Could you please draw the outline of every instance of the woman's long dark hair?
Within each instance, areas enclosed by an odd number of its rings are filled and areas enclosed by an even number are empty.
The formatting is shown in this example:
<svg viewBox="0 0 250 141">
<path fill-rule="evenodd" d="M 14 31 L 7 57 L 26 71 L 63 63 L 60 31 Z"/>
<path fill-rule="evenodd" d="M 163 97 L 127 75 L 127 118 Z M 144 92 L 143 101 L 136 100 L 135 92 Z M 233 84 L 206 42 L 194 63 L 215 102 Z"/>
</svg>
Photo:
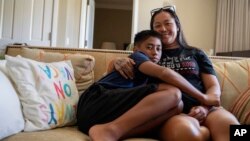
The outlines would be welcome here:
<svg viewBox="0 0 250 141">
<path fill-rule="evenodd" d="M 161 9 L 158 11 L 154 12 L 152 16 L 151 17 L 150 26 L 151 30 L 154 30 L 153 27 L 154 20 L 156 15 L 163 11 L 164 12 L 166 12 L 170 14 L 174 19 L 177 26 L 179 30 L 177 32 L 177 41 L 179 45 L 180 43 L 180 46 L 184 47 L 188 47 L 189 45 L 187 43 L 186 39 L 185 39 L 183 31 L 178 17 L 175 12 L 169 9 Z"/>
</svg>

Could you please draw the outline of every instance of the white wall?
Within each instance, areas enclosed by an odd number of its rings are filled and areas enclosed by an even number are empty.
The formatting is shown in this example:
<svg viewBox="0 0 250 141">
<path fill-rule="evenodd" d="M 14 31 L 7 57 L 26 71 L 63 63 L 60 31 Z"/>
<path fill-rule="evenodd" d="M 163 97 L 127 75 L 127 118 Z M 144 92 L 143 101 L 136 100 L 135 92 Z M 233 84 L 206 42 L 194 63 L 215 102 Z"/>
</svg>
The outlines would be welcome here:
<svg viewBox="0 0 250 141">
<path fill-rule="evenodd" d="M 196 47 L 203 49 L 205 51 L 209 52 L 210 50 L 214 50 L 215 45 L 216 25 L 217 0 L 174 0 L 174 4 L 176 5 L 177 9 L 177 13 L 180 19 L 180 21 L 183 27 L 184 33 L 189 44 Z"/>
<path fill-rule="evenodd" d="M 166 5 L 171 4 L 176 5 L 177 13 L 179 17 L 187 40 L 190 45 L 193 46 L 200 48 L 206 51 L 209 51 L 210 49 L 214 49 L 215 44 L 216 22 L 216 18 L 217 0 L 139 0 L 138 7 L 139 7 L 138 14 L 138 21 L 137 30 L 134 31 L 137 32 L 144 29 L 149 29 L 150 19 L 151 17 L 150 12 L 152 9 L 162 7 Z"/>
<path fill-rule="evenodd" d="M 151 16 L 150 11 L 155 8 L 158 8 L 163 6 L 164 0 L 133 0 L 133 10 L 132 25 L 132 29 L 131 42 L 133 42 L 134 36 L 136 33 L 142 30 L 146 29 L 150 29 L 150 22 Z"/>
<path fill-rule="evenodd" d="M 138 13 L 139 13 L 138 22 L 138 30 L 136 31 L 140 31 L 146 29 L 150 29 L 150 22 L 151 16 L 150 11 L 153 9 L 158 8 L 163 6 L 164 0 L 139 0 L 139 6 L 138 4 L 139 8 Z"/>
</svg>

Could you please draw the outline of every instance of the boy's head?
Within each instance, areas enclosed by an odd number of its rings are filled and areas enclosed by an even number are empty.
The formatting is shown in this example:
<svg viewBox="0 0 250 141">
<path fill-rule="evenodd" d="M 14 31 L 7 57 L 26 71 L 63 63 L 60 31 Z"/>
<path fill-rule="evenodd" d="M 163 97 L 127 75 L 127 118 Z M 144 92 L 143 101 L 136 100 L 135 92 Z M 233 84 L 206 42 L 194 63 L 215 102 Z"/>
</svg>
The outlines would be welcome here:
<svg viewBox="0 0 250 141">
<path fill-rule="evenodd" d="M 139 32 L 135 35 L 134 42 L 134 51 L 140 51 L 147 55 L 151 61 L 155 62 L 156 63 L 160 60 L 162 51 L 161 35 L 158 33 L 152 30 L 144 30 L 140 32 Z"/>
</svg>

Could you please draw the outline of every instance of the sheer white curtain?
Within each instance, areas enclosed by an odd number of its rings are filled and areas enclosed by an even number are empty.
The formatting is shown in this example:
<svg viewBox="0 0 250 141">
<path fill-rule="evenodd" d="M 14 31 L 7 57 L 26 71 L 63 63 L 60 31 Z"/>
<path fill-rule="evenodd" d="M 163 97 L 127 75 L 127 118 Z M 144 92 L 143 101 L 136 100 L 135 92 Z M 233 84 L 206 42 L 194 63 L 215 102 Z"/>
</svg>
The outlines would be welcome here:
<svg viewBox="0 0 250 141">
<path fill-rule="evenodd" d="M 228 52 L 233 51 L 250 50 L 250 0 L 218 0 L 217 15 L 217 21 L 216 40 L 215 51 L 218 52 Z"/>
</svg>

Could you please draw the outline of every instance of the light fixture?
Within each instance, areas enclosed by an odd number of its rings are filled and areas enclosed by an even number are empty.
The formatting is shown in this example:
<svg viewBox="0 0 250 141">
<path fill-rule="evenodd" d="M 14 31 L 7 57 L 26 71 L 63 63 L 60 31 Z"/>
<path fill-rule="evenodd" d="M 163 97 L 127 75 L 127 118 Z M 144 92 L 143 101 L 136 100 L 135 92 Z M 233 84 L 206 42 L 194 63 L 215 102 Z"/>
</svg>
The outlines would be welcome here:
<svg viewBox="0 0 250 141">
<path fill-rule="evenodd" d="M 101 49 L 106 49 L 115 50 L 116 48 L 116 44 L 113 42 L 103 42 L 101 46 Z"/>
</svg>

